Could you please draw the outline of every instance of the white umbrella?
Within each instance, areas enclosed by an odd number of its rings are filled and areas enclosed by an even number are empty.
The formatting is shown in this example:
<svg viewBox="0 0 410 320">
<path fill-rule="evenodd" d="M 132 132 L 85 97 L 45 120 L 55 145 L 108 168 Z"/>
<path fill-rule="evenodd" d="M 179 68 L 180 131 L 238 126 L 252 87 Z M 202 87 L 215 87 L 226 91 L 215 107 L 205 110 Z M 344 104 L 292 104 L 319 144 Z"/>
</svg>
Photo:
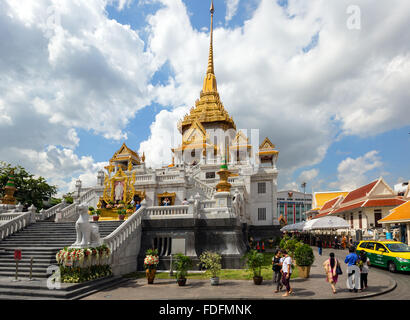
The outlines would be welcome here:
<svg viewBox="0 0 410 320">
<path fill-rule="evenodd" d="M 304 220 L 303 222 L 296 223 L 294 224 L 288 225 L 280 229 L 280 231 L 302 231 L 305 224 Z"/>
<path fill-rule="evenodd" d="M 342 218 L 334 216 L 328 216 L 320 218 L 317 219 L 313 219 L 309 221 L 305 224 L 304 230 L 329 230 L 344 229 L 348 229 L 349 225 L 347 221 Z"/>
</svg>

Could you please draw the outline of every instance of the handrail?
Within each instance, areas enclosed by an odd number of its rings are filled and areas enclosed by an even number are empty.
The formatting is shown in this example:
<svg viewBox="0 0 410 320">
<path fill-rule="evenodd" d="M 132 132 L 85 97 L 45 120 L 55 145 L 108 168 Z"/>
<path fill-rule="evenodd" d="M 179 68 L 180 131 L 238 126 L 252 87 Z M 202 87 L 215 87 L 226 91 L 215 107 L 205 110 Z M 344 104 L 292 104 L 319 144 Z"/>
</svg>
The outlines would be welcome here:
<svg viewBox="0 0 410 320">
<path fill-rule="evenodd" d="M 1 240 L 22 229 L 32 222 L 31 216 L 32 212 L 28 211 L 21 214 L 19 216 L 12 219 L 2 224 L 0 224 L 0 240 Z"/>
<path fill-rule="evenodd" d="M 109 247 L 112 253 L 114 253 L 128 238 L 136 229 L 140 229 L 141 233 L 141 218 L 145 210 L 145 206 L 143 206 L 134 213 L 114 231 L 103 239 L 103 243 Z"/>
<path fill-rule="evenodd" d="M 193 177 L 194 185 L 198 188 L 204 192 L 208 199 L 210 199 L 213 197 L 215 190 L 214 188 L 210 187 L 206 184 L 201 181 L 195 177 Z"/>
<path fill-rule="evenodd" d="M 23 212 L 15 212 L 13 213 L 6 213 L 0 214 L 0 221 L 8 221 L 13 219 L 25 213 Z"/>
<path fill-rule="evenodd" d="M 169 215 L 173 215 L 184 214 L 182 215 L 188 214 L 188 211 L 189 205 L 179 205 L 177 206 L 153 206 L 146 209 L 146 215 L 149 216 L 158 216 Z"/>
<path fill-rule="evenodd" d="M 36 215 L 36 220 L 44 220 L 49 218 L 52 216 L 54 216 L 59 209 L 65 205 L 63 204 L 65 203 L 61 202 L 60 203 L 46 210 L 40 210 L 41 215 Z"/>
<path fill-rule="evenodd" d="M 58 216 L 56 216 L 56 222 L 67 219 L 71 218 L 72 216 L 76 214 L 75 205 L 83 202 L 90 198 L 95 192 L 95 189 L 89 189 L 88 191 L 79 197 L 78 202 L 75 202 L 64 208 L 59 212 Z"/>
</svg>

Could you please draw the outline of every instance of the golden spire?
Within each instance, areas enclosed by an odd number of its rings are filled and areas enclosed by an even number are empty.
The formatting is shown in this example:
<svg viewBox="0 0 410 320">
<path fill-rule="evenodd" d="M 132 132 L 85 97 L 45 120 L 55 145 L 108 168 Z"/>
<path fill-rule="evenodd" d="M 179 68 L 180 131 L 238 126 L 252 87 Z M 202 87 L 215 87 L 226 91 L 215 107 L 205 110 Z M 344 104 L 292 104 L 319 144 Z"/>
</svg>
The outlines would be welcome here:
<svg viewBox="0 0 410 320">
<path fill-rule="evenodd" d="M 208 63 L 207 73 L 205 79 L 204 78 L 203 91 L 204 93 L 209 92 L 215 92 L 217 91 L 217 87 L 216 78 L 214 72 L 213 50 L 213 15 L 215 10 L 214 7 L 213 0 L 212 0 L 210 10 L 211 15 L 210 34 L 210 45 Z"/>
</svg>

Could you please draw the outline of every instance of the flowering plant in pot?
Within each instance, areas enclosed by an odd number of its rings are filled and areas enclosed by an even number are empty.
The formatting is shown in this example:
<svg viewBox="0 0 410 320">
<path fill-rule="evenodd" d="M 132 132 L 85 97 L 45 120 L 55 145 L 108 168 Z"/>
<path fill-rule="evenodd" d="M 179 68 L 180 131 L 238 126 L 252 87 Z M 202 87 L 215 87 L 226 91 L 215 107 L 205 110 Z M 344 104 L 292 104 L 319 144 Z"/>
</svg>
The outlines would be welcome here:
<svg viewBox="0 0 410 320">
<path fill-rule="evenodd" d="M 220 272 L 222 267 L 221 262 L 221 256 L 217 253 L 209 251 L 206 251 L 201 254 L 199 258 L 200 260 L 200 265 L 201 265 L 206 268 L 206 272 L 211 278 L 211 285 L 218 285 L 219 283 L 219 278 L 218 276 Z"/>
<path fill-rule="evenodd" d="M 157 267 L 159 263 L 158 250 L 156 249 L 150 249 L 146 251 L 146 256 L 144 260 L 144 266 L 146 270 L 146 275 L 148 282 L 148 284 L 153 284 Z"/>
<path fill-rule="evenodd" d="M 93 217 L 93 221 L 98 221 L 99 219 L 100 214 L 101 216 L 101 211 L 102 210 L 99 209 L 95 210 Z"/>
<path fill-rule="evenodd" d="M 121 200 L 120 202 L 119 200 L 119 205 L 118 203 L 117 208 L 121 209 L 125 208 L 125 202 Z"/>
<path fill-rule="evenodd" d="M 244 257 L 246 260 L 246 264 L 248 268 L 248 270 L 253 276 L 254 284 L 259 285 L 262 283 L 263 279 L 262 275 L 261 277 L 261 272 L 264 261 L 263 253 L 259 253 L 255 250 L 250 250 Z"/>
<path fill-rule="evenodd" d="M 126 214 L 126 210 L 124 209 L 118 209 L 117 212 L 119 219 L 120 220 L 124 220 Z"/>
<path fill-rule="evenodd" d="M 186 278 L 188 274 L 188 270 L 192 267 L 192 262 L 190 258 L 180 253 L 179 253 L 174 257 L 176 258 L 173 262 L 173 269 L 176 270 L 175 277 L 176 275 L 177 282 L 179 286 L 184 286 L 186 283 Z"/>
<path fill-rule="evenodd" d="M 110 200 L 106 206 L 107 209 L 112 209 L 114 206 L 114 202 Z"/>
<path fill-rule="evenodd" d="M 134 205 L 133 207 L 130 203 L 129 205 L 127 205 L 126 213 L 129 214 L 135 213 L 134 212 L 135 210 Z"/>
</svg>

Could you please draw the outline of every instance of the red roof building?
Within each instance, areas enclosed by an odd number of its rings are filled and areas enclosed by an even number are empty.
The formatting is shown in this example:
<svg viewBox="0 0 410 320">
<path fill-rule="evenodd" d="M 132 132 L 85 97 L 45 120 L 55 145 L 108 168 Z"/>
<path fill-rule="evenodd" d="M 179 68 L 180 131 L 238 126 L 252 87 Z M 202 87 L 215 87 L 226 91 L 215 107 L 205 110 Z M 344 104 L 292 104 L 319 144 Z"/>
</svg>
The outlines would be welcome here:
<svg viewBox="0 0 410 320">
<path fill-rule="evenodd" d="M 318 217 L 329 215 L 335 215 L 344 219 L 350 223 L 353 233 L 357 230 L 362 230 L 365 236 L 370 236 L 368 231 L 374 229 L 380 229 L 377 231 L 382 231 L 382 224 L 379 223 L 380 220 L 388 215 L 390 210 L 404 203 L 403 197 L 398 197 L 383 179 L 384 178 L 380 178 L 366 185 L 360 187 L 348 193 L 344 198 L 340 196 L 329 201 L 323 206 L 319 213 Z"/>
</svg>

